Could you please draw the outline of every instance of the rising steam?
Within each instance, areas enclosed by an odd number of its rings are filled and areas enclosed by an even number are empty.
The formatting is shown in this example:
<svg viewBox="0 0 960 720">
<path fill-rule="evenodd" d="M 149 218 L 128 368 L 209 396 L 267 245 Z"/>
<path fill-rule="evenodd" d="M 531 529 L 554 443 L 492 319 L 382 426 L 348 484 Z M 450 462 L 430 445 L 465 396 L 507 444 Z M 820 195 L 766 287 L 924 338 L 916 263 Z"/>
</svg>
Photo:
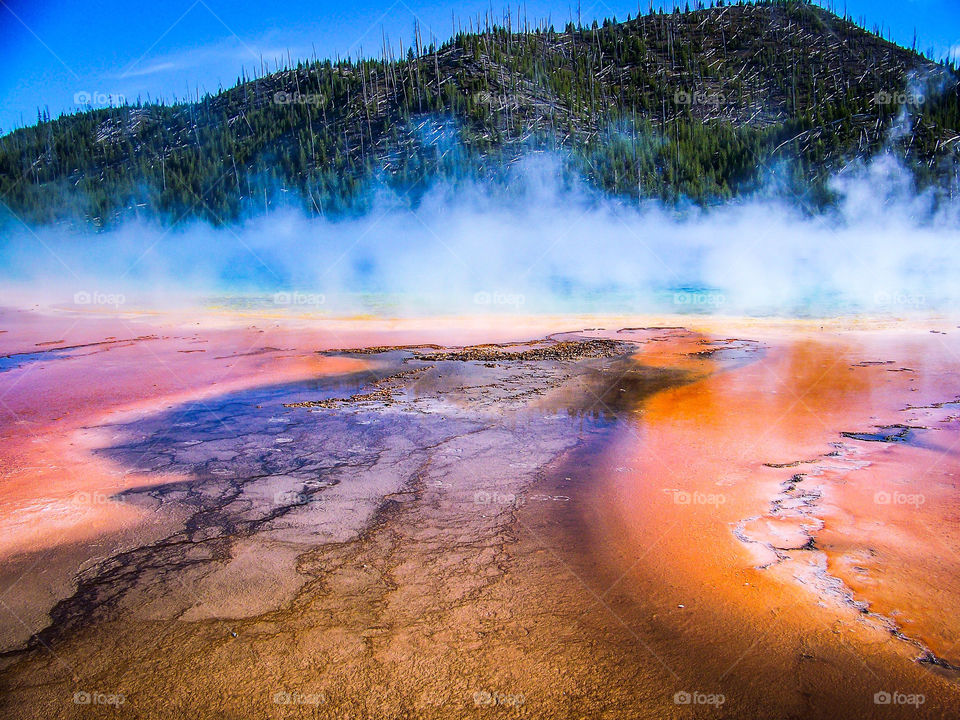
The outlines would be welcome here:
<svg viewBox="0 0 960 720">
<path fill-rule="evenodd" d="M 796 202 L 762 199 L 743 201 L 708 210 L 690 209 L 681 213 L 652 203 L 638 207 L 602 196 L 584 185 L 558 182 L 559 161 L 539 155 L 519 164 L 509 200 L 478 185 L 466 188 L 435 187 L 414 211 L 383 197 L 362 217 L 334 221 L 314 218 L 289 210 L 270 212 L 228 229 L 197 223 L 170 229 L 147 223 L 131 223 L 110 232 L 87 234 L 52 227 L 17 230 L 0 245 L 5 295 L 47 304 L 121 305 L 125 308 L 208 303 L 216 297 L 306 312 L 343 313 L 370 311 L 391 314 L 484 312 L 611 312 L 684 311 L 735 313 L 816 314 L 950 310 L 960 306 L 960 214 L 956 204 L 935 208 L 931 198 L 913 191 L 909 175 L 888 157 L 848 172 L 832 184 L 841 199 L 835 213 L 811 214 Z"/>
</svg>

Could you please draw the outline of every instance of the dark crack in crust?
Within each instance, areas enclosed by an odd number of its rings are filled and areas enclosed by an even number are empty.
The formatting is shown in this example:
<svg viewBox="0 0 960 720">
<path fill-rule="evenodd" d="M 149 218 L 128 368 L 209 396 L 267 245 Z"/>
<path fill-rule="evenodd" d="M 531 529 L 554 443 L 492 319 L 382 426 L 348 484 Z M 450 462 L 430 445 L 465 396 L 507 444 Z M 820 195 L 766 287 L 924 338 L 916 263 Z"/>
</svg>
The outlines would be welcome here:
<svg viewBox="0 0 960 720">
<path fill-rule="evenodd" d="M 375 347 L 349 353 L 385 355 L 384 362 L 372 372 L 234 393 L 213 401 L 193 403 L 117 428 L 123 440 L 98 452 L 139 471 L 185 476 L 181 481 L 167 481 L 122 492 L 114 498 L 156 512 L 172 509 L 184 516 L 182 529 L 162 539 L 103 559 L 79 574 L 75 593 L 52 607 L 49 626 L 30 638 L 25 647 L 0 653 L 9 659 L 60 641 L 78 629 L 128 611 L 125 596 L 146 586 L 163 587 L 185 573 L 209 574 L 212 568 L 229 564 L 243 539 L 282 534 L 290 526 L 310 525 L 296 518 L 306 510 L 332 502 L 345 481 L 356 483 L 398 464 L 402 454 L 409 463 L 388 491 L 375 486 L 359 501 L 369 506 L 366 519 L 353 529 L 362 534 L 384 522 L 384 512 L 398 504 L 422 478 L 436 448 L 475 432 L 502 430 L 505 423 L 475 416 L 472 410 L 490 403 L 517 411 L 575 377 L 597 389 L 585 395 L 583 413 L 602 405 L 604 412 L 616 412 L 658 390 L 686 379 L 684 374 L 634 366 L 580 367 L 580 361 L 629 357 L 638 343 L 599 339 L 547 340 L 516 346 L 476 346 L 421 355 L 407 347 Z M 477 383 L 454 389 L 484 401 L 457 411 L 442 401 L 447 391 L 429 385 L 425 397 L 412 397 L 408 391 L 428 371 L 473 360 L 497 361 L 478 365 Z M 568 446 L 566 423 L 556 423 L 539 411 L 539 417 L 523 417 L 534 437 L 542 433 L 548 452 L 534 461 L 543 464 Z M 298 568 L 311 548 L 334 540 L 323 535 L 293 540 Z M 341 410 L 333 413 L 282 413 L 283 408 Z M 319 391 L 327 398 L 283 401 Z M 359 391 L 339 397 L 341 387 L 355 387 Z M 400 410 L 386 418 L 379 411 L 394 406 Z M 442 411 L 444 418 L 439 426 L 429 418 Z M 514 360 L 530 365 L 521 370 Z"/>
</svg>

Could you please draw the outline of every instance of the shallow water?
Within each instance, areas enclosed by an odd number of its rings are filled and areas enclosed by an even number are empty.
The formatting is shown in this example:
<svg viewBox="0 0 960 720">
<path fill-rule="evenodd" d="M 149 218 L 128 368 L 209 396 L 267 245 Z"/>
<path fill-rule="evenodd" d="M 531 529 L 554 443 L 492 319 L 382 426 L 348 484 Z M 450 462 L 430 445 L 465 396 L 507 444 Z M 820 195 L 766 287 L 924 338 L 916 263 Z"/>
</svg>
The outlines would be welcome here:
<svg viewBox="0 0 960 720">
<path fill-rule="evenodd" d="M 73 691 L 122 693 L 143 717 L 162 717 L 173 705 L 195 717 L 278 712 L 276 692 L 323 696 L 324 710 L 359 717 L 447 717 L 477 712 L 476 695 L 511 698 L 534 716 L 666 717 L 683 711 L 675 697 L 724 697 L 724 703 L 693 710 L 749 718 L 873 716 L 878 691 L 923 693 L 923 707 L 891 707 L 893 716 L 946 717 L 959 698 L 953 671 L 959 630 L 950 611 L 960 597 L 957 517 L 957 354 L 953 339 L 927 333 L 830 332 L 815 328 L 769 331 L 746 325 L 729 334 L 664 327 L 558 333 L 551 340 L 610 338 L 631 343 L 613 356 L 515 361 L 430 360 L 412 348 L 358 355 L 317 355 L 315 346 L 285 334 L 231 385 L 110 412 L 78 412 L 74 427 L 45 457 L 77 456 L 92 465 L 85 489 L 100 471 L 116 473 L 103 512 L 130 512 L 130 525 L 120 534 L 91 518 L 96 541 L 65 543 L 16 558 L 10 569 L 27 570 L 20 594 L 54 609 L 28 651 L 9 654 L 1 681 L 15 716 L 79 715 Z M 43 586 L 31 570 L 38 562 L 69 569 L 76 587 Z M 9 474 L 20 498 L 39 473 L 21 464 Z M 273 371 L 278 362 L 325 370 L 306 376 Z M 550 345 L 515 336 L 505 353 Z M 15 377 L 28 389 L 44 387 L 46 372 Z M 241 346 L 223 362 L 254 362 Z"/>
</svg>

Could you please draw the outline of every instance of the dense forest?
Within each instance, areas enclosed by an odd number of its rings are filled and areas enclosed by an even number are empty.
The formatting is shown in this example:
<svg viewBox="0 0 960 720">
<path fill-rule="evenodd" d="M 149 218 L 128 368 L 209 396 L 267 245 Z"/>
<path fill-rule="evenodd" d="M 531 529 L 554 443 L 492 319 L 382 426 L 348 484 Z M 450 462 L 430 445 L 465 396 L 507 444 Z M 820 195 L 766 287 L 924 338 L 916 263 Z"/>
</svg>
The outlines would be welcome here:
<svg viewBox="0 0 960 720">
<path fill-rule="evenodd" d="M 956 66 L 923 57 L 806 1 L 783 0 L 748 4 L 724 4 L 556 29 L 509 17 L 475 19 L 443 45 L 425 44 L 416 29 L 412 46 L 399 51 L 385 38 L 376 58 L 301 62 L 255 78 L 240 77 L 235 87 L 189 102 L 125 105 L 48 118 L 0 137 L 0 199 L 13 216 L 31 224 L 71 219 L 101 227 L 138 215 L 169 223 L 197 217 L 220 225 L 284 203 L 315 214 L 334 215 L 364 210 L 374 187 L 392 188 L 398 201 L 414 204 L 433 183 L 501 179 L 516 158 L 530 152 L 555 151 L 567 169 L 603 191 L 634 201 L 651 198 L 709 204 L 755 192 L 775 178 L 781 189 L 820 209 L 832 200 L 828 178 L 855 160 L 890 151 L 912 171 L 919 187 L 931 187 L 942 197 L 960 195 L 960 93 Z"/>
</svg>

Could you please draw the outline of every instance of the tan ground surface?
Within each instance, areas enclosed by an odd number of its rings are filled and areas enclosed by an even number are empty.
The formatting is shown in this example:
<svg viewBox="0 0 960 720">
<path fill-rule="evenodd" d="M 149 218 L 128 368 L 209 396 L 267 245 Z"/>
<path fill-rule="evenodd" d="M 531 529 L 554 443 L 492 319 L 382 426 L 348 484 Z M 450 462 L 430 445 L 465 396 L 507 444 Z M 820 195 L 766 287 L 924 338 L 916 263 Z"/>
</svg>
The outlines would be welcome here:
<svg viewBox="0 0 960 720">
<path fill-rule="evenodd" d="M 27 361 L 0 373 L 6 416 L 0 429 L 3 641 L 11 649 L 42 629 L 28 651 L 7 653 L 0 679 L 4 714 L 13 717 L 439 718 L 487 716 L 609 718 L 954 717 L 960 702 L 957 606 L 960 593 L 957 465 L 958 345 L 950 325 L 849 327 L 711 320 L 684 331 L 676 319 L 517 320 L 512 327 L 457 329 L 454 320 L 419 326 L 345 323 L 330 330 L 246 318 L 225 328 L 208 321 L 186 332 L 181 319 L 124 318 L 122 330 L 101 319 L 27 316 L 6 310 L 0 318 L 3 353 L 107 342 Z M 313 351 L 341 347 L 524 341 L 586 326 L 608 328 L 432 360 L 430 348 L 344 356 Z M 602 352 L 542 353 L 556 342 L 589 343 L 593 337 L 620 343 Z"/>
</svg>

